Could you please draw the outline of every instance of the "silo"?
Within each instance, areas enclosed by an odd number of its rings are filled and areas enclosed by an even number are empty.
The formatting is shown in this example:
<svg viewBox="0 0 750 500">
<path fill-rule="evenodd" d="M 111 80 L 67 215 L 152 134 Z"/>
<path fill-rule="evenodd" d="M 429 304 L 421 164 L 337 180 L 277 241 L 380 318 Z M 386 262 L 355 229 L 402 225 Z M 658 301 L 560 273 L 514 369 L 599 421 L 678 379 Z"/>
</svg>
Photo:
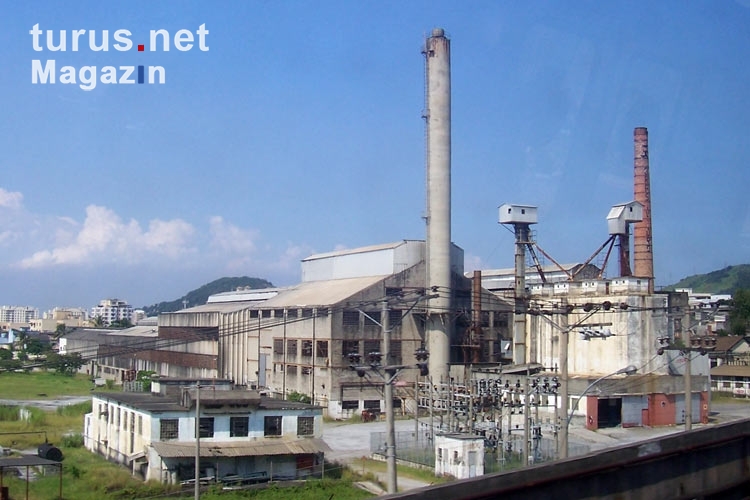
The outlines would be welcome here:
<svg viewBox="0 0 750 500">
<path fill-rule="evenodd" d="M 449 370 L 452 318 L 450 313 L 452 292 L 450 263 L 451 241 L 451 92 L 450 69 L 450 42 L 441 28 L 435 28 L 425 42 L 424 52 L 426 68 L 426 159 L 427 205 L 426 209 L 427 275 L 426 283 L 429 292 L 439 297 L 429 299 L 428 308 L 428 319 L 426 327 L 427 344 L 430 352 L 429 367 L 433 381 L 448 380 Z"/>
</svg>

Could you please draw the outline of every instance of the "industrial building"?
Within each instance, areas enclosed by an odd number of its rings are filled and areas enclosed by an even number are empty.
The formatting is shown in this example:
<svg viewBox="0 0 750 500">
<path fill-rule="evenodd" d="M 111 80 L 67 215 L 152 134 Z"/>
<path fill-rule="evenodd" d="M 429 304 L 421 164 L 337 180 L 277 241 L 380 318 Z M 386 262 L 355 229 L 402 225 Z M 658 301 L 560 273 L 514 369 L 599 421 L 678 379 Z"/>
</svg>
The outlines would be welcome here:
<svg viewBox="0 0 750 500">
<path fill-rule="evenodd" d="M 587 417 L 587 426 L 673 424 L 694 417 L 707 422 L 708 360 L 697 351 L 684 348 L 691 343 L 686 293 L 655 293 L 654 284 L 648 132 L 643 126 L 634 130 L 634 200 L 614 205 L 606 216 L 609 236 L 597 252 L 607 248 L 603 264 L 581 263 L 560 265 L 534 241 L 530 226 L 537 223 L 537 206 L 505 203 L 499 207 L 499 223 L 513 226 L 516 241 L 515 268 L 464 274 L 462 250 L 451 241 L 451 124 L 450 41 L 439 27 L 425 40 L 426 206 L 426 240 L 410 240 L 310 256 L 302 261 L 302 280 L 298 285 L 275 289 L 234 291 L 212 296 L 206 304 L 159 316 L 157 330 L 130 351 L 109 346 L 96 357 L 120 373 L 148 370 L 162 375 L 229 379 L 240 385 L 260 388 L 282 399 L 295 392 L 308 396 L 334 418 L 345 418 L 358 411 L 383 409 L 383 379 L 377 364 L 402 366 L 394 383 L 396 404 L 407 405 L 410 400 L 435 401 L 417 394 L 420 382 L 429 386 L 466 382 L 475 367 L 486 368 L 486 373 L 530 373 L 532 368 L 564 378 L 567 394 L 558 405 L 564 416 L 569 409 Z M 429 378 L 419 381 L 414 352 L 423 347 L 429 352 Z M 352 370 L 352 353 L 371 365 L 372 370 Z M 630 377 L 620 376 L 621 368 L 636 366 L 638 374 Z M 613 273 L 606 265 L 611 255 L 616 255 L 618 265 Z M 586 394 L 586 402 L 574 408 L 572 398 Z M 380 353 L 381 359 L 367 362 L 369 353 Z M 593 393 L 588 393 L 591 383 L 603 380 Z M 538 252 L 555 265 L 542 265 Z M 385 336 L 390 340 L 390 349 L 383 353 Z M 682 377 L 688 365 L 691 377 Z"/>
<path fill-rule="evenodd" d="M 324 452 L 329 450 L 322 440 L 322 409 L 312 405 L 269 398 L 252 391 L 234 388 L 230 380 L 155 378 L 150 392 L 95 393 L 92 399 L 92 412 L 85 416 L 84 444 L 87 449 L 117 463 L 128 466 L 135 476 L 168 484 L 179 484 L 195 480 L 198 468 L 201 481 L 220 481 L 235 484 L 282 479 L 294 479 L 310 477 L 321 474 Z M 196 429 L 200 432 L 200 443 L 196 444 Z M 196 456 L 200 457 L 199 468 L 195 465 Z"/>
<path fill-rule="evenodd" d="M 398 405 L 414 398 L 413 387 L 418 375 L 414 351 L 425 346 L 428 294 L 425 290 L 425 241 L 404 240 L 398 242 L 310 256 L 302 261 L 303 282 L 293 287 L 261 290 L 240 290 L 212 296 L 206 304 L 159 316 L 159 337 L 173 341 L 201 339 L 209 350 L 203 359 L 209 361 L 217 345 L 217 356 L 211 367 L 203 367 L 203 373 L 234 380 L 238 384 L 263 388 L 280 397 L 295 392 L 309 396 L 314 403 L 324 406 L 331 417 L 345 418 L 363 410 L 377 412 L 383 409 L 383 380 L 375 371 L 361 377 L 350 366 L 349 354 L 358 354 L 364 359 L 372 352 L 382 353 L 386 365 L 406 365 L 400 376 L 403 390 L 396 395 Z M 509 304 L 485 290 L 480 298 L 484 313 L 481 320 L 485 326 L 482 337 L 471 340 L 472 281 L 463 276 L 463 250 L 452 244 L 450 289 L 454 291 L 450 309 L 456 312 L 450 316 L 451 330 L 457 333 L 450 340 L 450 363 L 460 364 L 471 361 L 494 363 L 507 362 L 502 340 L 507 341 Z M 383 353 L 383 324 L 390 335 L 390 352 Z"/>
</svg>

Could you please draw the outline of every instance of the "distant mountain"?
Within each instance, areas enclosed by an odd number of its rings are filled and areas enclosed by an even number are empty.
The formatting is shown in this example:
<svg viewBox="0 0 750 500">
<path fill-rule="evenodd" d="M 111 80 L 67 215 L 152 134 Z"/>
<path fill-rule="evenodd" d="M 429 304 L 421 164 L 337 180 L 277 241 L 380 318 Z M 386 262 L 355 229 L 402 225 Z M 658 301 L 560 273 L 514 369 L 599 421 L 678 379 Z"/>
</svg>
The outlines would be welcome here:
<svg viewBox="0 0 750 500">
<path fill-rule="evenodd" d="M 188 307 L 206 304 L 208 296 L 223 292 L 233 291 L 240 287 L 248 287 L 252 289 L 256 289 L 269 288 L 274 286 L 272 283 L 264 279 L 251 277 L 224 277 L 204 285 L 199 288 L 189 292 L 181 298 L 168 302 L 163 302 L 141 308 L 146 312 L 147 316 L 156 316 L 160 313 L 167 312 L 173 312 L 182 309 L 187 305 Z"/>
<path fill-rule="evenodd" d="M 750 289 L 750 264 L 742 264 L 744 265 L 729 266 L 723 269 L 703 274 L 691 276 L 683 279 L 675 284 L 664 288 L 667 290 L 673 290 L 679 288 L 692 288 L 694 292 L 718 294 L 733 294 L 738 289 Z"/>
</svg>

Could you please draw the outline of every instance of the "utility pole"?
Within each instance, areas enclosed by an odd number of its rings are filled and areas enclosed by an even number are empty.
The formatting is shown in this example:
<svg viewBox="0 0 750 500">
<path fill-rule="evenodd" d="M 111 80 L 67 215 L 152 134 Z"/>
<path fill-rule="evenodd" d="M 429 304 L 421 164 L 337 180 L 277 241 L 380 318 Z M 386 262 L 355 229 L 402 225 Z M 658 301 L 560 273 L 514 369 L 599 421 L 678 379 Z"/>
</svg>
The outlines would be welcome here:
<svg viewBox="0 0 750 500">
<path fill-rule="evenodd" d="M 697 352 L 704 356 L 709 351 L 714 350 L 716 346 L 716 338 L 712 336 L 706 336 L 700 337 L 696 336 L 689 339 L 690 346 L 688 347 L 672 343 L 669 338 L 659 338 L 658 340 L 662 346 L 657 351 L 658 355 L 663 355 L 666 350 L 679 351 L 685 358 L 684 372 L 685 402 L 685 431 L 692 431 L 692 368 L 691 357 L 693 352 Z"/>
<path fill-rule="evenodd" d="M 560 379 L 560 409 L 559 414 L 563 419 L 567 420 L 569 399 L 568 370 L 569 326 L 568 318 L 567 299 L 563 298 L 561 301 L 561 309 L 559 343 Z M 563 425 L 563 421 L 556 422 L 560 429 L 559 458 L 568 458 L 568 445 L 569 437 L 567 425 Z"/>
<path fill-rule="evenodd" d="M 684 352 L 685 360 L 685 431 L 692 431 L 692 402 L 691 359 L 691 351 Z"/>
<path fill-rule="evenodd" d="M 199 381 L 196 385 L 196 399 L 195 422 L 195 473 L 194 496 L 194 500 L 199 500 L 200 496 L 200 385 Z"/>
<path fill-rule="evenodd" d="M 387 432 L 386 437 L 387 479 L 387 493 L 392 494 L 397 493 L 397 478 L 395 444 L 395 430 L 393 408 L 393 378 L 396 374 L 396 370 L 385 368 L 386 377 L 384 390 Z M 383 337 L 383 344 L 386 367 L 390 366 L 390 344 L 389 315 L 388 302 L 383 300 L 381 308 L 381 326 Z"/>
<path fill-rule="evenodd" d="M 530 434 L 529 429 L 530 414 L 529 409 L 530 402 L 529 393 L 529 370 L 527 365 L 524 392 L 524 409 L 523 416 L 524 414 L 523 431 L 523 451 L 522 455 L 523 459 L 523 467 L 527 467 L 529 463 Z"/>
</svg>

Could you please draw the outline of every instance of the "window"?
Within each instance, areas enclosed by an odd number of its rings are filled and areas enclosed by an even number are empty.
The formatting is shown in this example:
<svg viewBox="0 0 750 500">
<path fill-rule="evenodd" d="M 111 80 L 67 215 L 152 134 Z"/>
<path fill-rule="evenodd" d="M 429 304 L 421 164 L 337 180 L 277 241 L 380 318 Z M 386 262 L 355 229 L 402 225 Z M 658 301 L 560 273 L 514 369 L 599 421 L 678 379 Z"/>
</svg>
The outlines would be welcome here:
<svg viewBox="0 0 750 500">
<path fill-rule="evenodd" d="M 367 410 L 380 410 L 380 401 L 378 400 L 364 400 L 363 405 L 364 409 Z"/>
<path fill-rule="evenodd" d="M 138 434 L 141 435 L 143 434 L 143 429 L 142 431 L 143 425 L 143 419 L 142 415 L 139 415 L 138 418 Z"/>
<path fill-rule="evenodd" d="M 366 356 L 373 352 L 381 352 L 380 346 L 381 344 L 379 340 L 364 340 L 364 355 Z"/>
<path fill-rule="evenodd" d="M 359 404 L 358 400 L 346 400 L 342 401 L 342 409 L 347 410 L 355 410 L 359 408 Z"/>
<path fill-rule="evenodd" d="M 311 340 L 303 340 L 302 343 L 301 348 L 301 352 L 302 356 L 312 356 L 313 344 Z"/>
<path fill-rule="evenodd" d="M 297 318 L 298 314 L 298 310 L 296 309 L 288 309 L 287 312 L 287 318 Z"/>
<path fill-rule="evenodd" d="M 284 353 L 284 344 L 283 339 L 274 339 L 273 344 L 273 353 L 276 355 L 283 355 Z"/>
<path fill-rule="evenodd" d="M 365 326 L 380 326 L 381 315 L 380 311 L 367 312 L 365 316 L 364 314 L 365 322 L 364 320 Z"/>
<path fill-rule="evenodd" d="M 390 345 L 390 350 L 388 364 L 402 364 L 402 342 L 399 340 L 391 340 Z"/>
<path fill-rule="evenodd" d="M 316 346 L 316 357 L 321 358 L 327 358 L 328 356 L 328 341 L 317 341 Z"/>
<path fill-rule="evenodd" d="M 160 419 L 160 439 L 165 440 L 178 439 L 178 419 Z"/>
<path fill-rule="evenodd" d="M 250 318 L 258 318 L 258 311 L 256 310 L 251 310 L 250 313 Z"/>
<path fill-rule="evenodd" d="M 403 311 L 399 310 L 389 310 L 389 328 L 395 328 L 401 325 L 402 319 L 402 315 Z"/>
<path fill-rule="evenodd" d="M 328 312 L 329 312 L 328 308 L 324 308 L 317 308 L 316 313 L 318 317 L 324 317 L 328 316 Z"/>
<path fill-rule="evenodd" d="M 359 341 L 353 340 L 343 340 L 342 343 L 342 356 L 346 359 L 348 359 L 348 355 L 352 353 L 359 354 Z"/>
<path fill-rule="evenodd" d="M 284 318 L 284 310 L 282 309 L 275 309 L 274 312 L 274 317 L 277 318 Z"/>
<path fill-rule="evenodd" d="M 345 310 L 342 316 L 342 326 L 359 326 L 359 311 Z"/>
<path fill-rule="evenodd" d="M 300 373 L 303 375 L 310 375 L 312 372 L 312 367 L 306 366 L 302 366 L 300 370 Z"/>
<path fill-rule="evenodd" d="M 296 376 L 297 374 L 297 366 L 295 365 L 286 365 L 286 371 L 287 375 Z"/>
<path fill-rule="evenodd" d="M 264 416 L 264 436 L 280 436 L 282 432 L 282 416 Z"/>
<path fill-rule="evenodd" d="M 247 416 L 242 416 L 240 417 L 230 417 L 230 437 L 248 437 L 249 421 Z"/>
<path fill-rule="evenodd" d="M 297 435 L 302 436 L 308 436 L 314 434 L 314 417 L 305 417 L 301 416 L 297 418 Z"/>
<path fill-rule="evenodd" d="M 199 436 L 202 438 L 212 438 L 214 435 L 214 417 L 201 417 L 199 423 Z"/>
<path fill-rule="evenodd" d="M 262 310 L 261 312 L 262 318 L 270 318 L 271 316 L 271 310 Z"/>
<path fill-rule="evenodd" d="M 298 344 L 297 340 L 287 340 L 287 356 L 292 358 L 296 358 L 297 354 L 297 350 Z"/>
</svg>

